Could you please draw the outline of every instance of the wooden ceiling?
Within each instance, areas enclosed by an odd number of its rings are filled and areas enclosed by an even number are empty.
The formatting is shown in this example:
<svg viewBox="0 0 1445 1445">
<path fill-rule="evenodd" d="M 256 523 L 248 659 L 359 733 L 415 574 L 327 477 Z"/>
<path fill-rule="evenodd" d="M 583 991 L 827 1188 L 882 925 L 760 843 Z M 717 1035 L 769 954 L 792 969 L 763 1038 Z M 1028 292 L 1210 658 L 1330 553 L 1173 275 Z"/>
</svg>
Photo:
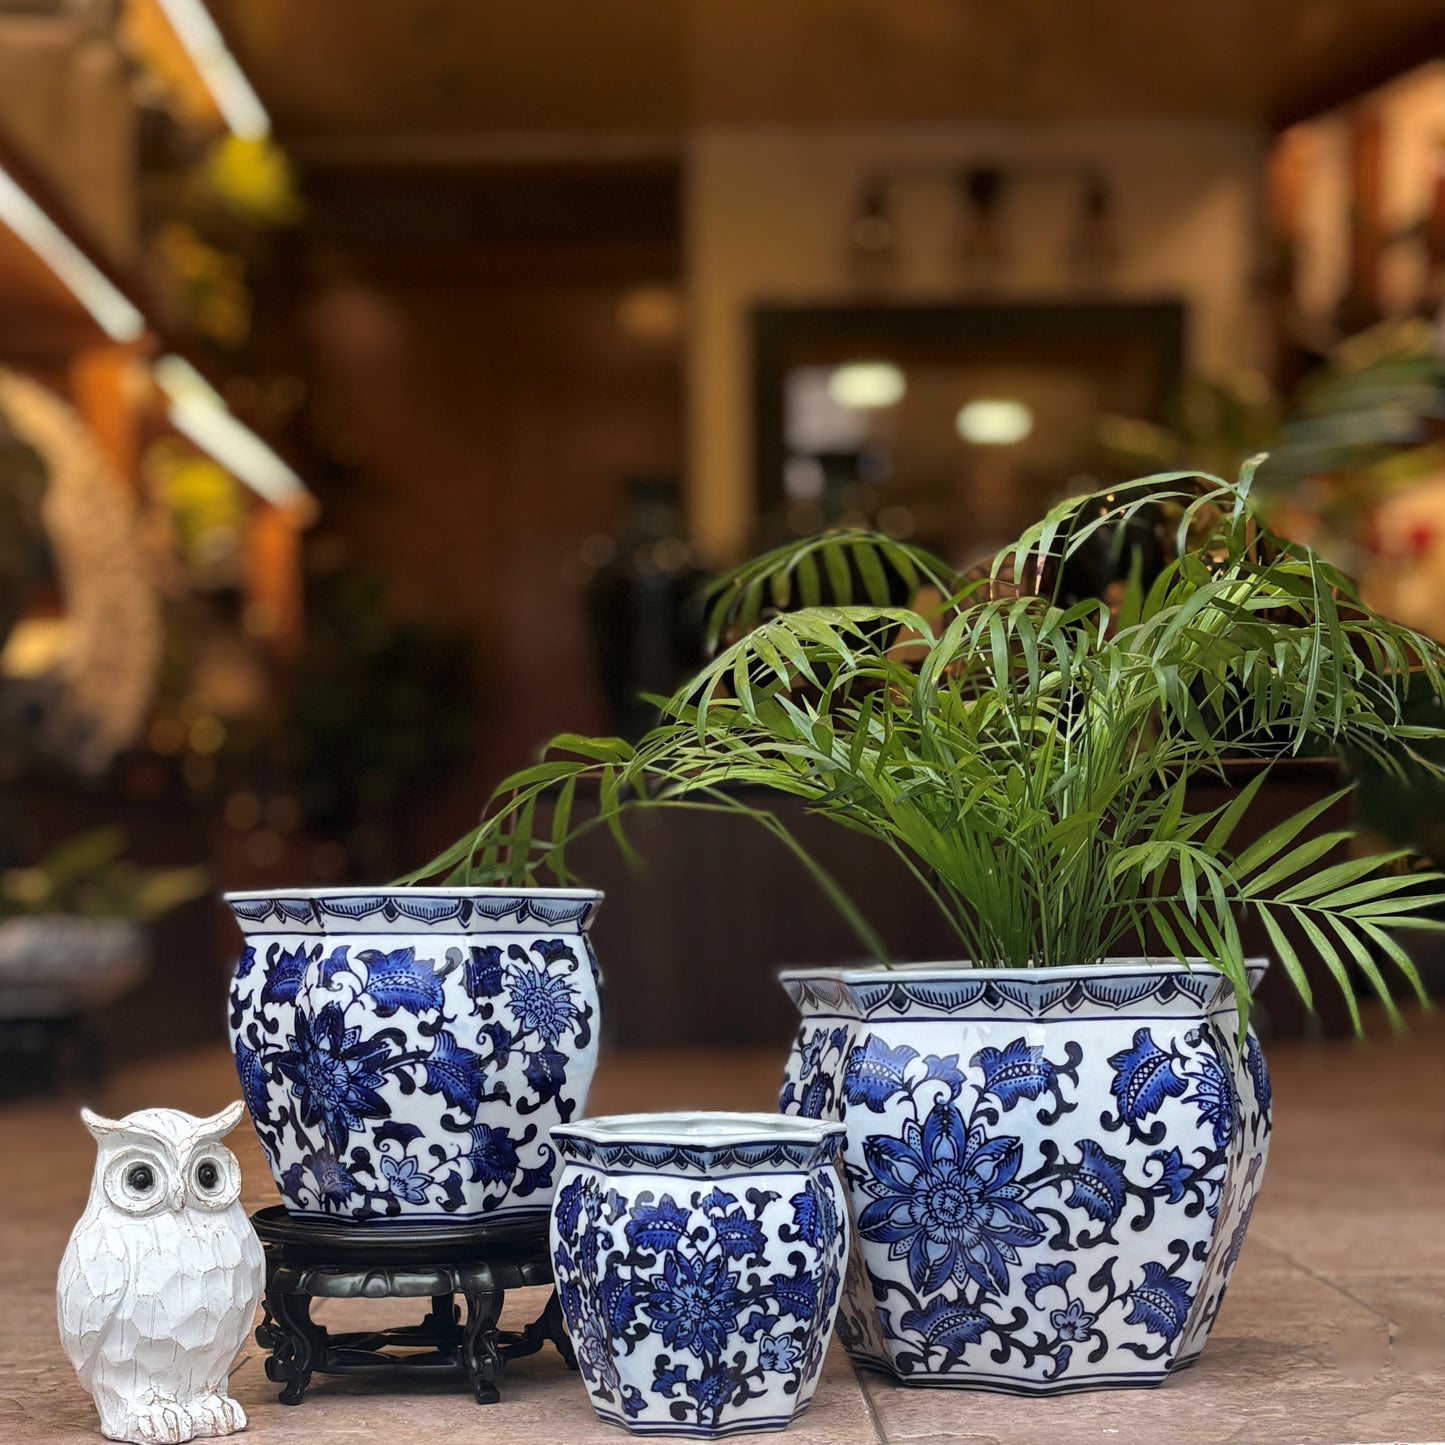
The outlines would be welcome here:
<svg viewBox="0 0 1445 1445">
<path fill-rule="evenodd" d="M 1298 118 L 1445 51 L 1445 0 L 505 0 L 209 0 L 212 9 L 288 142 L 316 158 L 375 157 L 377 146 L 485 150 L 545 136 L 675 138 L 692 125 L 712 123 L 825 123 L 1136 116 L 1221 116 L 1275 124 Z"/>
</svg>

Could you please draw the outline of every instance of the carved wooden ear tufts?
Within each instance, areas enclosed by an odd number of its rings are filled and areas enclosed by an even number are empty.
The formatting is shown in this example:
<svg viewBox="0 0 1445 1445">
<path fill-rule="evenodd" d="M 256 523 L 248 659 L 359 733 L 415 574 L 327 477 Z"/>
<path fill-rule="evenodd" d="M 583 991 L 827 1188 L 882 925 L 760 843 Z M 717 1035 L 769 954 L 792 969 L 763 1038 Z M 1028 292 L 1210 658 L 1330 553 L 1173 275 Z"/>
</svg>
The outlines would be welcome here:
<svg viewBox="0 0 1445 1445">
<path fill-rule="evenodd" d="M 240 1121 L 245 1111 L 244 1101 L 236 1100 L 214 1115 L 199 1121 L 195 1133 L 200 1137 L 217 1140 L 222 1139 L 232 1131 Z"/>
<path fill-rule="evenodd" d="M 107 1135 L 121 1127 L 121 1122 L 104 1117 L 83 1106 L 80 1111 L 80 1117 L 86 1128 L 97 1141 L 104 1139 Z"/>
</svg>

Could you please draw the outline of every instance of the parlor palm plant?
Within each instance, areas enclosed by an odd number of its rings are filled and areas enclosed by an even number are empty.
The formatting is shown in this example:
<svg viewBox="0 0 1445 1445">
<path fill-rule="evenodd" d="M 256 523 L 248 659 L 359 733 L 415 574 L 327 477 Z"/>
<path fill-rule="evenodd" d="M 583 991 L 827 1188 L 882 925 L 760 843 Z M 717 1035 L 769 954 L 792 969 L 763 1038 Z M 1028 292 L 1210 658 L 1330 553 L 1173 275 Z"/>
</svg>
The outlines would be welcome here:
<svg viewBox="0 0 1445 1445">
<path fill-rule="evenodd" d="M 1421 987 L 1394 928 L 1426 925 L 1445 897 L 1445 876 L 1410 870 L 1404 853 L 1326 860 L 1350 835 L 1316 826 L 1342 793 L 1317 801 L 1242 849 L 1232 845 L 1236 827 L 1276 761 L 1324 745 L 1393 769 L 1442 730 L 1403 719 L 1404 680 L 1412 672 L 1440 697 L 1443 654 L 1436 642 L 1371 613 L 1346 577 L 1307 550 L 1270 534 L 1250 509 L 1251 464 L 1236 483 L 1184 473 L 1152 477 L 1126 491 L 1064 502 L 978 574 L 968 578 L 923 551 L 871 533 L 834 533 L 773 551 L 722 579 L 710 614 L 715 639 L 732 639 L 699 674 L 661 704 L 660 724 L 638 743 L 560 735 L 538 763 L 501 783 L 478 828 L 405 882 L 437 877 L 462 884 L 570 882 L 567 848 L 581 833 L 605 824 L 625 847 L 624 816 L 635 808 L 676 807 L 746 813 L 797 853 L 879 959 L 888 953 L 861 911 L 755 796 L 760 788 L 788 796 L 895 852 L 949 921 L 974 965 L 1022 968 L 1089 963 L 1157 936 L 1179 959 L 1204 956 L 1231 978 L 1243 1017 L 1249 997 L 1238 919 L 1255 912 L 1307 1004 L 1311 986 L 1284 925 L 1304 936 L 1342 988 L 1358 1024 L 1352 964 L 1394 1012 L 1382 961 Z M 1146 586 L 1135 569 L 1118 605 L 1057 603 L 1050 578 L 1097 533 L 1165 512 L 1175 524 L 1178 555 Z M 1261 760 L 1253 779 L 1220 808 L 1191 807 L 1189 787 L 1242 755 Z M 941 598 L 937 607 L 892 605 L 889 576 Z M 579 821 L 572 804 L 584 774 L 600 779 L 600 808 Z M 538 803 L 556 794 L 545 827 Z"/>
</svg>

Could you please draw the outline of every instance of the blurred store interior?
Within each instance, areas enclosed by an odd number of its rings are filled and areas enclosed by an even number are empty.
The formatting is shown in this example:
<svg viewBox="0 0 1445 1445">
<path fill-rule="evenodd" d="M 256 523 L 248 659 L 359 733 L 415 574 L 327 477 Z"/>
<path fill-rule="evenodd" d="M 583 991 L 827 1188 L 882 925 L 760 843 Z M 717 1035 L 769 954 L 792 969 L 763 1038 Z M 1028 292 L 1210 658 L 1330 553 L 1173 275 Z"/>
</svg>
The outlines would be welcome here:
<svg viewBox="0 0 1445 1445">
<path fill-rule="evenodd" d="M 472 823 L 492 786 L 556 731 L 638 733 L 649 717 L 637 694 L 665 691 L 703 655 L 696 594 L 707 577 L 759 547 L 827 526 L 869 525 L 971 562 L 1071 490 L 1176 467 L 1231 473 L 1251 453 L 1273 449 L 1280 509 L 1298 536 L 1331 545 L 1393 616 L 1445 637 L 1445 362 L 1445 9 L 1435 0 L 1100 0 L 1092 5 L 934 0 L 537 0 L 507 7 L 470 0 L 0 0 L 0 925 L 79 927 L 92 972 L 3 982 L 0 1088 L 221 1038 L 235 932 L 216 895 L 223 888 L 382 882 L 423 861 Z M 600 845 L 588 861 L 610 896 L 596 930 L 613 997 L 612 1042 L 777 1043 L 791 1030 L 777 966 L 844 959 L 857 945 L 791 862 L 738 823 L 666 819 L 641 827 L 642 876 Z M 861 841 L 816 836 L 844 886 L 890 902 L 901 957 L 936 957 L 949 941 Z M 1361 461 L 1351 380 L 1402 364 L 1414 380 L 1389 402 L 1398 427 Z M 1290 1017 L 1280 995 L 1278 1029 L 1332 1029 L 1340 1020 Z M 1278 808 L 1330 785 L 1305 768 Z"/>
</svg>

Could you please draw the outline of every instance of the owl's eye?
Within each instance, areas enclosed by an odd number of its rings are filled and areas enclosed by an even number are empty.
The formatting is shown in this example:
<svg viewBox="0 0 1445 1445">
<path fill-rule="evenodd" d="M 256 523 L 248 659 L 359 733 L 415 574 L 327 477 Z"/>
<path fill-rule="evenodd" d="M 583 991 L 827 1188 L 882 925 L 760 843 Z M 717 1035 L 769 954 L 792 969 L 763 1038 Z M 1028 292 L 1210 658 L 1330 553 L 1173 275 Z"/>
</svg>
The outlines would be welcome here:
<svg viewBox="0 0 1445 1445">
<path fill-rule="evenodd" d="M 148 1194 L 153 1189 L 155 1181 L 154 1173 L 151 1167 L 145 1164 L 135 1164 L 127 1172 L 125 1177 L 128 1188 L 137 1195 Z"/>
<path fill-rule="evenodd" d="M 198 1165 L 195 1176 L 196 1182 L 199 1188 L 206 1191 L 214 1190 L 220 1182 L 220 1171 L 215 1162 L 210 1160 L 205 1160 Z"/>
</svg>

